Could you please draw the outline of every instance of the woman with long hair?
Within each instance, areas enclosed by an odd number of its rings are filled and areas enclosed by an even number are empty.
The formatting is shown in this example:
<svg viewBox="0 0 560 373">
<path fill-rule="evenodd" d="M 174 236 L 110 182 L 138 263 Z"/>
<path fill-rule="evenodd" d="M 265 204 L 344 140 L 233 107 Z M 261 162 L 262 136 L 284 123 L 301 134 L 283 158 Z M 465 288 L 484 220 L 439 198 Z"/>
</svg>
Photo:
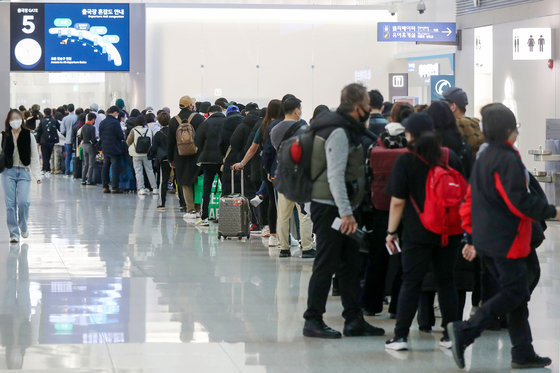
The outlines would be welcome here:
<svg viewBox="0 0 560 373">
<path fill-rule="evenodd" d="M 433 127 L 433 121 L 427 113 L 414 113 L 403 122 L 410 152 L 400 156 L 394 165 L 387 188 L 387 194 L 391 195 L 389 219 L 386 241 L 387 245 L 393 253 L 397 253 L 398 238 L 397 233 L 402 218 L 403 222 L 402 237 L 402 252 L 401 257 L 403 274 L 397 309 L 397 319 L 394 338 L 387 341 L 385 347 L 390 350 L 408 350 L 407 340 L 410 327 L 416 312 L 424 278 L 432 265 L 436 280 L 440 306 L 445 325 L 458 319 L 457 302 L 457 294 L 454 281 L 454 267 L 461 243 L 461 234 L 448 237 L 448 243 L 445 247 L 441 236 L 426 229 L 415 206 L 423 209 L 427 196 L 426 183 L 431 169 L 436 166 L 449 167 L 461 172 L 462 168 L 459 158 L 451 150 L 442 148 Z M 449 336 L 445 332 L 440 341 L 442 347 L 451 348 Z"/>
<path fill-rule="evenodd" d="M 5 196 L 7 223 L 10 235 L 10 243 L 19 243 L 20 233 L 23 238 L 29 237 L 28 222 L 30 199 L 30 187 L 32 179 L 36 180 L 37 184 L 41 184 L 40 162 L 36 140 L 32 133 L 27 129 L 22 127 L 24 117 L 19 110 L 13 109 L 8 112 L 5 122 L 5 130 L 0 137 L 0 141 L 4 158 L 4 170 L 2 174 L 2 184 Z"/>
</svg>

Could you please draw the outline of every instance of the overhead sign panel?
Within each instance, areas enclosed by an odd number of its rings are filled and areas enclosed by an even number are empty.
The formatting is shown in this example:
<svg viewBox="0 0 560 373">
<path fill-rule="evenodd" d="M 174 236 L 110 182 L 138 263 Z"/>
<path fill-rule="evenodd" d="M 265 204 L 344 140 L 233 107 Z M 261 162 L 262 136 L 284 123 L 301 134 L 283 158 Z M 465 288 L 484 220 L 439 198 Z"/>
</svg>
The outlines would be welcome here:
<svg viewBox="0 0 560 373">
<path fill-rule="evenodd" d="M 431 101 L 439 100 L 443 100 L 443 92 L 448 88 L 455 86 L 455 75 L 433 75 L 430 77 L 431 81 Z"/>
<path fill-rule="evenodd" d="M 456 23 L 438 23 L 426 22 L 422 23 L 410 22 L 378 22 L 378 36 L 377 40 L 383 42 L 449 42 L 453 43 L 456 42 Z"/>
<path fill-rule="evenodd" d="M 513 60 L 547 60 L 552 58 L 552 32 L 551 28 L 520 28 L 513 30 L 513 41 L 512 45 L 513 49 Z"/>
<path fill-rule="evenodd" d="M 11 71 L 129 71 L 129 4 L 108 3 L 104 4 L 11 3 Z"/>
</svg>

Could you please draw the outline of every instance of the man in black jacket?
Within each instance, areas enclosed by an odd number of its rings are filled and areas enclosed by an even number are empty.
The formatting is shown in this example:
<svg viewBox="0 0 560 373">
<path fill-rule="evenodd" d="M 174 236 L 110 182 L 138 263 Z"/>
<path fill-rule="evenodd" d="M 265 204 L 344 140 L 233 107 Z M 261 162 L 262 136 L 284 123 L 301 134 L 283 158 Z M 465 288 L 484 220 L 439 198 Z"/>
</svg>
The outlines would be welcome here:
<svg viewBox="0 0 560 373">
<path fill-rule="evenodd" d="M 484 303 L 468 321 L 448 323 L 447 329 L 453 344 L 452 348 L 455 361 L 460 368 L 465 368 L 464 351 L 496 317 L 508 314 L 508 329 L 512 345 L 512 369 L 540 368 L 550 365 L 552 360 L 536 355 L 532 343 L 531 329 L 528 320 L 528 303 L 530 296 L 527 280 L 527 263 L 526 258 L 530 252 L 533 220 L 542 220 L 553 218 L 560 220 L 560 210 L 549 204 L 546 199 L 529 192 L 529 177 L 519 154 L 513 145 L 517 139 L 516 119 L 511 110 L 501 104 L 490 104 L 482 109 L 484 133 L 490 145 L 479 157 L 475 164 L 470 180 L 470 186 L 466 201 L 461 210 L 465 230 L 472 235 L 471 244 L 464 247 L 463 254 L 468 261 L 478 255 L 486 269 L 499 285 L 499 291 L 490 299 Z"/>
<path fill-rule="evenodd" d="M 208 222 L 209 206 L 211 191 L 214 179 L 216 175 L 221 176 L 220 168 L 223 162 L 223 157 L 220 148 L 220 140 L 223 127 L 226 118 L 219 105 L 212 105 L 208 111 L 209 117 L 205 122 L 200 125 L 195 137 L 195 143 L 199 151 L 198 163 L 202 166 L 204 175 L 203 190 L 201 213 L 201 222 L 197 223 L 199 225 L 207 226 Z"/>
<path fill-rule="evenodd" d="M 111 193 L 109 189 L 109 169 L 112 164 L 112 193 L 116 194 L 122 194 L 123 192 L 119 187 L 119 179 L 121 158 L 125 151 L 126 147 L 124 140 L 124 135 L 119 122 L 118 117 L 119 110 L 117 106 L 112 106 L 107 111 L 107 117 L 99 124 L 99 131 L 104 157 L 104 161 L 102 173 L 102 180 L 104 193 Z"/>
<path fill-rule="evenodd" d="M 168 158 L 170 166 L 174 168 L 177 182 L 181 186 L 186 204 L 186 213 L 184 217 L 187 219 L 197 219 L 197 214 L 194 199 L 194 185 L 198 177 L 199 169 L 197 165 L 198 155 L 196 154 L 189 156 L 180 156 L 178 152 L 177 141 L 177 130 L 179 126 L 179 120 L 183 123 L 189 121 L 196 133 L 198 127 L 205 119 L 203 116 L 195 112 L 195 107 L 196 99 L 189 96 L 183 96 L 180 100 L 179 106 L 181 110 L 179 114 L 171 119 L 169 126 L 168 149 Z"/>
<path fill-rule="evenodd" d="M 59 142 L 58 131 L 60 124 L 56 119 L 52 117 L 52 113 L 50 108 L 46 108 L 44 111 L 45 118 L 41 120 L 39 127 L 37 128 L 36 135 L 41 148 L 42 160 L 42 172 L 46 177 L 50 177 L 50 161 L 55 144 Z"/>
</svg>

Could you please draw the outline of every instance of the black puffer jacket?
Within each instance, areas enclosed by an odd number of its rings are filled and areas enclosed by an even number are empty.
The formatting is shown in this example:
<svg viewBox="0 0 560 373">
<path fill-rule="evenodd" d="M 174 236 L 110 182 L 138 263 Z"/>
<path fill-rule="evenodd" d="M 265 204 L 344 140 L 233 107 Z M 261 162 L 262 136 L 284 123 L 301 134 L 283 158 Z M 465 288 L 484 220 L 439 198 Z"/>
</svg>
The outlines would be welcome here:
<svg viewBox="0 0 560 373">
<path fill-rule="evenodd" d="M 259 118 L 253 115 L 249 115 L 243 119 L 243 121 L 237 127 L 231 137 L 230 146 L 231 144 L 231 150 L 224 162 L 224 171 L 222 177 L 222 190 L 226 193 L 230 193 L 231 189 L 231 166 L 236 163 L 240 162 L 243 158 L 245 154 L 245 145 L 248 137 Z M 240 181 L 239 176 L 236 176 L 235 185 L 236 192 L 240 192 Z M 247 189 L 248 185 L 246 182 L 245 187 L 245 194 L 248 195 L 255 192 Z M 247 178 L 248 174 L 243 175 Z"/>
<path fill-rule="evenodd" d="M 196 133 L 195 140 L 196 145 L 199 150 L 198 164 L 222 164 L 223 160 L 223 155 L 221 151 L 220 144 L 221 135 L 226 118 L 223 113 L 215 113 L 200 125 Z"/>
<path fill-rule="evenodd" d="M 227 150 L 230 145 L 230 141 L 233 134 L 237 127 L 243 120 L 243 116 L 239 113 L 233 113 L 228 115 L 223 126 L 222 135 L 220 145 L 222 154 L 226 154 Z"/>
</svg>

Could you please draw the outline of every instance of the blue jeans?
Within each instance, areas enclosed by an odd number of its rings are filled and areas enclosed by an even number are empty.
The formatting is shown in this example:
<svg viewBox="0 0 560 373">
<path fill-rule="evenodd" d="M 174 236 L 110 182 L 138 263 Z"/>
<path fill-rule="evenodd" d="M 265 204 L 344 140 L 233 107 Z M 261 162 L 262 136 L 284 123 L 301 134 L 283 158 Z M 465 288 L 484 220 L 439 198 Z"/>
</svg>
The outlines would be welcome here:
<svg viewBox="0 0 560 373">
<path fill-rule="evenodd" d="M 2 185 L 4 190 L 6 207 L 7 223 L 10 234 L 10 238 L 19 238 L 20 234 L 20 229 L 24 232 L 28 230 L 27 222 L 29 214 L 30 198 L 30 192 L 31 176 L 29 170 L 21 167 L 14 167 L 10 169 L 6 168 L 2 174 Z"/>
<path fill-rule="evenodd" d="M 65 147 L 65 174 L 67 175 L 71 175 L 70 169 L 72 160 L 72 144 L 65 144 L 64 149 Z"/>
</svg>

